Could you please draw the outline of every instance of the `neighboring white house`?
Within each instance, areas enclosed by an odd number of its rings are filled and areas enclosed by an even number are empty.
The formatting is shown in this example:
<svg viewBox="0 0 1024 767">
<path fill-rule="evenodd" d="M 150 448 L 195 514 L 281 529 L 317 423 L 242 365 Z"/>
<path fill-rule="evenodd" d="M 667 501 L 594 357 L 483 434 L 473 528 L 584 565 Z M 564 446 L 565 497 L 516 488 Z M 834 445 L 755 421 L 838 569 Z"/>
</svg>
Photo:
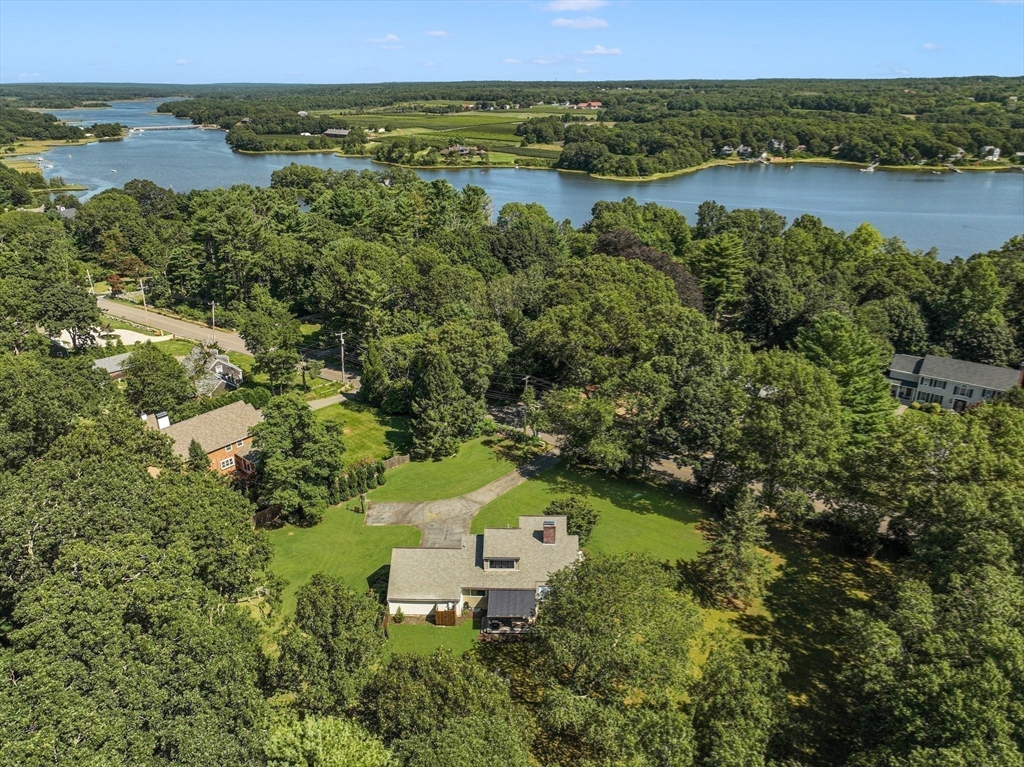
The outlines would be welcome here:
<svg viewBox="0 0 1024 767">
<path fill-rule="evenodd" d="M 931 355 L 920 357 L 909 355 L 895 354 L 886 375 L 891 385 L 891 394 L 905 404 L 916 401 L 922 404 L 938 403 L 941 407 L 961 412 L 971 405 L 991 398 L 997 394 L 1024 383 L 1024 364 L 1017 370 Z"/>
<path fill-rule="evenodd" d="M 484 619 L 484 631 L 521 631 L 530 627 L 536 616 L 538 596 L 542 596 L 550 575 L 581 558 L 577 536 L 567 534 L 566 516 L 520 516 L 518 528 L 488 528 L 482 535 L 463 535 L 460 548 L 395 548 L 392 552 L 387 601 L 391 615 L 401 609 L 404 615 L 429 616 L 437 612 L 452 613 L 457 617 L 470 610 Z"/>
</svg>

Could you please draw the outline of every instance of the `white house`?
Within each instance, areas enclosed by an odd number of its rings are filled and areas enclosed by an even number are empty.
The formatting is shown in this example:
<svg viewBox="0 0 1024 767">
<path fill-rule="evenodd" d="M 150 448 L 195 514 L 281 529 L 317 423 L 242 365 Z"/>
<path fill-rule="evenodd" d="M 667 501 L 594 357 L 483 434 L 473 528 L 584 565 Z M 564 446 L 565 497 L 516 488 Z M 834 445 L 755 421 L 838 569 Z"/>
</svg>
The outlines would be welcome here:
<svg viewBox="0 0 1024 767">
<path fill-rule="evenodd" d="M 961 412 L 971 405 L 990 399 L 997 394 L 1024 383 L 1024 364 L 1017 370 L 931 355 L 920 357 L 909 355 L 895 354 L 886 375 L 890 383 L 892 395 L 906 405 L 916 401 L 922 404 L 938 403 L 941 407 Z"/>
<path fill-rule="evenodd" d="M 529 628 L 536 616 L 538 598 L 543 595 L 549 576 L 581 558 L 577 536 L 567 534 L 566 516 L 520 516 L 518 528 L 489 528 L 481 535 L 463 535 L 460 548 L 395 548 L 392 552 L 387 601 L 391 615 L 401 609 L 404 615 L 429 616 L 441 613 L 459 616 L 468 610 L 483 618 L 484 631 L 515 632 Z"/>
</svg>

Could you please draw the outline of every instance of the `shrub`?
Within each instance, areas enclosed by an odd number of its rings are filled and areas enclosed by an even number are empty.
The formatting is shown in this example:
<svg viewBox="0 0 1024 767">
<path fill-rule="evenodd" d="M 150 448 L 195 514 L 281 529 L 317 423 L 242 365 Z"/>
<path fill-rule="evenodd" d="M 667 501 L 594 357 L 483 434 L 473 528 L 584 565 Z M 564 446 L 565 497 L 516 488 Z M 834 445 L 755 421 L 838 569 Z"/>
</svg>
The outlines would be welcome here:
<svg viewBox="0 0 1024 767">
<path fill-rule="evenodd" d="M 405 616 L 403 611 L 401 607 L 399 607 L 393 616 L 393 620 L 396 624 L 400 624 L 404 622 Z"/>
</svg>

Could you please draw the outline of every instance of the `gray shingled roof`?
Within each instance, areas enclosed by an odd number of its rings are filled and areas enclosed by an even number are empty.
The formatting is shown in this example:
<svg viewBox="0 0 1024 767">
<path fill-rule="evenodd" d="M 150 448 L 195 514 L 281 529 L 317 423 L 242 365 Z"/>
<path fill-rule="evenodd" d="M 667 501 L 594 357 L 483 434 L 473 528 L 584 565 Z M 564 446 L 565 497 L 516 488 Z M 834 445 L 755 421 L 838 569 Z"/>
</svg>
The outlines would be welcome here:
<svg viewBox="0 0 1024 767">
<path fill-rule="evenodd" d="M 920 367 L 925 358 L 911 355 L 895 354 L 890 365 L 890 373 L 901 373 L 913 375 L 919 375 Z"/>
<path fill-rule="evenodd" d="M 920 375 L 929 378 L 934 378 L 957 383 L 972 385 L 992 390 L 1003 391 L 1011 388 L 1017 384 L 1021 371 L 1011 369 L 931 355 L 926 355 L 920 369 Z"/>
<path fill-rule="evenodd" d="M 109 373 L 113 373 L 123 371 L 126 361 L 132 353 L 128 352 L 94 360 L 94 366 L 105 370 Z"/>
<path fill-rule="evenodd" d="M 261 413 L 248 403 L 239 401 L 169 426 L 162 431 L 174 440 L 174 452 L 181 457 L 187 458 L 191 442 L 194 438 L 208 454 L 227 445 L 243 440 L 248 436 L 250 428 L 263 420 Z M 243 456 L 249 451 L 247 447 L 237 449 L 237 455 Z"/>
<path fill-rule="evenodd" d="M 567 534 L 565 516 L 519 516 L 519 528 L 487 528 L 483 535 L 463 535 L 460 548 L 394 548 L 392 553 L 388 592 L 389 601 L 429 601 L 446 602 L 460 600 L 462 589 L 533 589 L 546 583 L 549 575 L 575 562 L 579 554 L 578 536 Z M 519 568 L 514 570 L 483 570 L 483 564 L 486 549 L 488 557 L 519 557 Z M 545 519 L 556 521 L 556 544 L 542 544 L 541 531 Z M 495 547 L 488 540 L 497 538 L 501 544 Z"/>
</svg>

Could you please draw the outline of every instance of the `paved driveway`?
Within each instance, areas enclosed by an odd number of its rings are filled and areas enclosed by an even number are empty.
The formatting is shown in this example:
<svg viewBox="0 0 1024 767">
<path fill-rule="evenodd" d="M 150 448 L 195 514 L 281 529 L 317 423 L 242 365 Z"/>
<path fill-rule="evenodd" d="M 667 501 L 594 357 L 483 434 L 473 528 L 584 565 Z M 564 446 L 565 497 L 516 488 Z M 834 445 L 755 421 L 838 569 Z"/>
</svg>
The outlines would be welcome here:
<svg viewBox="0 0 1024 767">
<path fill-rule="evenodd" d="M 428 548 L 456 548 L 461 546 L 461 536 L 469 533 L 472 521 L 478 511 L 486 504 L 557 463 L 559 459 L 555 450 L 535 458 L 523 466 L 474 491 L 458 497 L 436 501 L 371 503 L 367 510 L 364 525 L 409 525 L 419 528 L 422 533 L 420 546 Z"/>
</svg>

